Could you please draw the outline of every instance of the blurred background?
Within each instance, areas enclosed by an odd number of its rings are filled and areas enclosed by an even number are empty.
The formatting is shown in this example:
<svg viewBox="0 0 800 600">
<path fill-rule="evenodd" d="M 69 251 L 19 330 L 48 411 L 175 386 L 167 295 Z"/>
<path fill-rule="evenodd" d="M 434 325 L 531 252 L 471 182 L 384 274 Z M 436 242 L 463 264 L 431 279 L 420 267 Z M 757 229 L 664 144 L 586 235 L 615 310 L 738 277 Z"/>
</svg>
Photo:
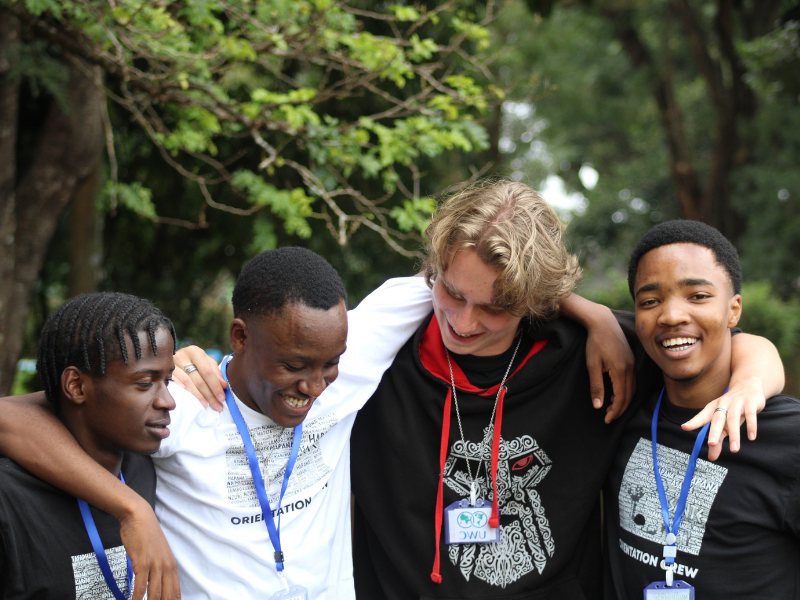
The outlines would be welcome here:
<svg viewBox="0 0 800 600">
<path fill-rule="evenodd" d="M 739 248 L 744 270 L 742 329 L 771 338 L 787 366 L 788 392 L 800 396 L 800 209 L 800 2 L 796 0 L 553 0 L 386 2 L 317 0 L 137 1 L 117 0 L 0 0 L 0 394 L 38 389 L 35 373 L 36 342 L 45 319 L 60 303 L 77 294 L 102 290 L 122 291 L 150 298 L 174 321 L 181 342 L 226 352 L 231 290 L 241 267 L 256 253 L 281 245 L 303 245 L 325 256 L 341 272 L 353 305 L 388 277 L 415 272 L 421 259 L 423 229 L 439 195 L 477 177 L 502 177 L 525 182 L 541 192 L 568 224 L 568 238 L 585 271 L 577 292 L 614 308 L 632 309 L 625 279 L 627 259 L 637 238 L 655 223 L 677 217 L 702 220 L 720 229 Z"/>
</svg>

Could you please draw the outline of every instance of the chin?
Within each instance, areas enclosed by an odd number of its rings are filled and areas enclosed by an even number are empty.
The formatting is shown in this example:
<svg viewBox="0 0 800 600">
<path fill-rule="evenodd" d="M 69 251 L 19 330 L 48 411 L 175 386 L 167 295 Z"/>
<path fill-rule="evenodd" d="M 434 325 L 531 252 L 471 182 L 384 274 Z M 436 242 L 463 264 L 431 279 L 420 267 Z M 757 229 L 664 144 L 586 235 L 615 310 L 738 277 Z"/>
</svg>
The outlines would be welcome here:
<svg viewBox="0 0 800 600">
<path fill-rule="evenodd" d="M 670 379 L 678 383 L 691 383 L 697 380 L 702 374 L 702 370 L 698 372 L 692 372 L 680 371 L 671 373 L 665 370 L 663 371 L 664 375 Z"/>
</svg>

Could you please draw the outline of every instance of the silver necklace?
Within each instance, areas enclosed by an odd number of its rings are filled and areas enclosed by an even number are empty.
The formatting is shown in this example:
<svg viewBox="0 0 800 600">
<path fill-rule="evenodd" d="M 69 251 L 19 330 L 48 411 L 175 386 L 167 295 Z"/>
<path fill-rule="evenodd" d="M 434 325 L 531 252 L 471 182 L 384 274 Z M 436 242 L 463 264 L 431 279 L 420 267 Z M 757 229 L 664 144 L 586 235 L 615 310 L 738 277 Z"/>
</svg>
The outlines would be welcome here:
<svg viewBox="0 0 800 600">
<path fill-rule="evenodd" d="M 474 478 L 471 471 L 470 461 L 466 451 L 467 448 L 458 406 L 457 395 L 452 366 L 449 355 L 449 351 L 445 347 L 445 352 L 450 372 L 451 385 L 455 410 L 465 456 L 470 484 L 470 505 L 474 506 L 477 499 L 477 482 L 482 464 L 486 443 L 486 438 L 491 436 L 494 425 L 494 419 L 500 395 L 504 384 L 507 379 L 512 366 L 521 343 L 522 336 L 520 335 L 507 369 L 498 389 L 489 423 L 490 429 L 484 437 L 481 443 L 479 453 L 479 463 Z"/>
</svg>

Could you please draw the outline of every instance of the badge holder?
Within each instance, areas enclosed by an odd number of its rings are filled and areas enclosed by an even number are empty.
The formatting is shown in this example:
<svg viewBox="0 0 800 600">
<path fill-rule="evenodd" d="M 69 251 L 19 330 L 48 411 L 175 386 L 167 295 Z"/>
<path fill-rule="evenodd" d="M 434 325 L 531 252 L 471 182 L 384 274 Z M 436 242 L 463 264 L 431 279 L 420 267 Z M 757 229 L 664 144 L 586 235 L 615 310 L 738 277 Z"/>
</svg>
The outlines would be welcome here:
<svg viewBox="0 0 800 600">
<path fill-rule="evenodd" d="M 491 528 L 489 524 L 492 508 L 491 504 L 481 499 L 476 499 L 473 506 L 466 500 L 457 501 L 445 508 L 445 543 L 449 545 L 479 543 L 500 543 L 500 528 Z"/>
<path fill-rule="evenodd" d="M 273 595 L 269 600 L 308 600 L 308 592 L 304 587 L 295 585 Z"/>
<path fill-rule="evenodd" d="M 653 582 L 644 589 L 644 600 L 695 600 L 695 588 L 684 581 L 680 580 L 675 580 L 671 586 L 664 582 Z"/>
</svg>

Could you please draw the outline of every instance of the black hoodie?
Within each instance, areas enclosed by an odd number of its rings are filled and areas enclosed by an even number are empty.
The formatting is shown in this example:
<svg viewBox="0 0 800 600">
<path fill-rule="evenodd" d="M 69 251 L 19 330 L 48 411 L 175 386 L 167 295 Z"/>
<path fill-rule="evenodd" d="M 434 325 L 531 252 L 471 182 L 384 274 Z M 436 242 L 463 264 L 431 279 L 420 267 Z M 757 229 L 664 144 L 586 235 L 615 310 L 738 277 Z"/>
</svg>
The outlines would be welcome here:
<svg viewBox="0 0 800 600">
<path fill-rule="evenodd" d="M 450 386 L 446 360 L 437 323 L 429 318 L 401 350 L 372 398 L 358 416 L 351 437 L 353 489 L 356 497 L 354 545 L 354 573 L 358 600 L 389 600 L 501 598 L 508 600 L 600 598 L 601 590 L 600 492 L 626 419 L 604 424 L 605 411 L 592 408 L 585 358 L 586 332 L 566 318 L 528 326 L 505 387 L 497 477 L 502 542 L 498 544 L 448 546 L 439 541 L 441 584 L 431 578 L 437 551 L 437 509 L 443 417 Z M 464 449 L 453 406 L 448 435 L 443 491 L 443 506 L 468 497 L 465 456 L 471 456 L 470 466 L 474 475 L 482 441 L 484 462 L 479 476 L 480 498 L 494 500 L 492 480 L 486 474 L 492 451 L 490 420 L 496 394 L 491 389 L 481 394 L 465 378 L 459 381 L 457 364 L 463 366 L 470 381 L 480 380 L 480 358 L 469 357 L 455 364 L 458 405 L 467 444 Z M 637 346 L 631 319 L 621 321 L 631 344 Z M 497 370 L 497 357 L 486 357 L 487 368 Z"/>
</svg>

